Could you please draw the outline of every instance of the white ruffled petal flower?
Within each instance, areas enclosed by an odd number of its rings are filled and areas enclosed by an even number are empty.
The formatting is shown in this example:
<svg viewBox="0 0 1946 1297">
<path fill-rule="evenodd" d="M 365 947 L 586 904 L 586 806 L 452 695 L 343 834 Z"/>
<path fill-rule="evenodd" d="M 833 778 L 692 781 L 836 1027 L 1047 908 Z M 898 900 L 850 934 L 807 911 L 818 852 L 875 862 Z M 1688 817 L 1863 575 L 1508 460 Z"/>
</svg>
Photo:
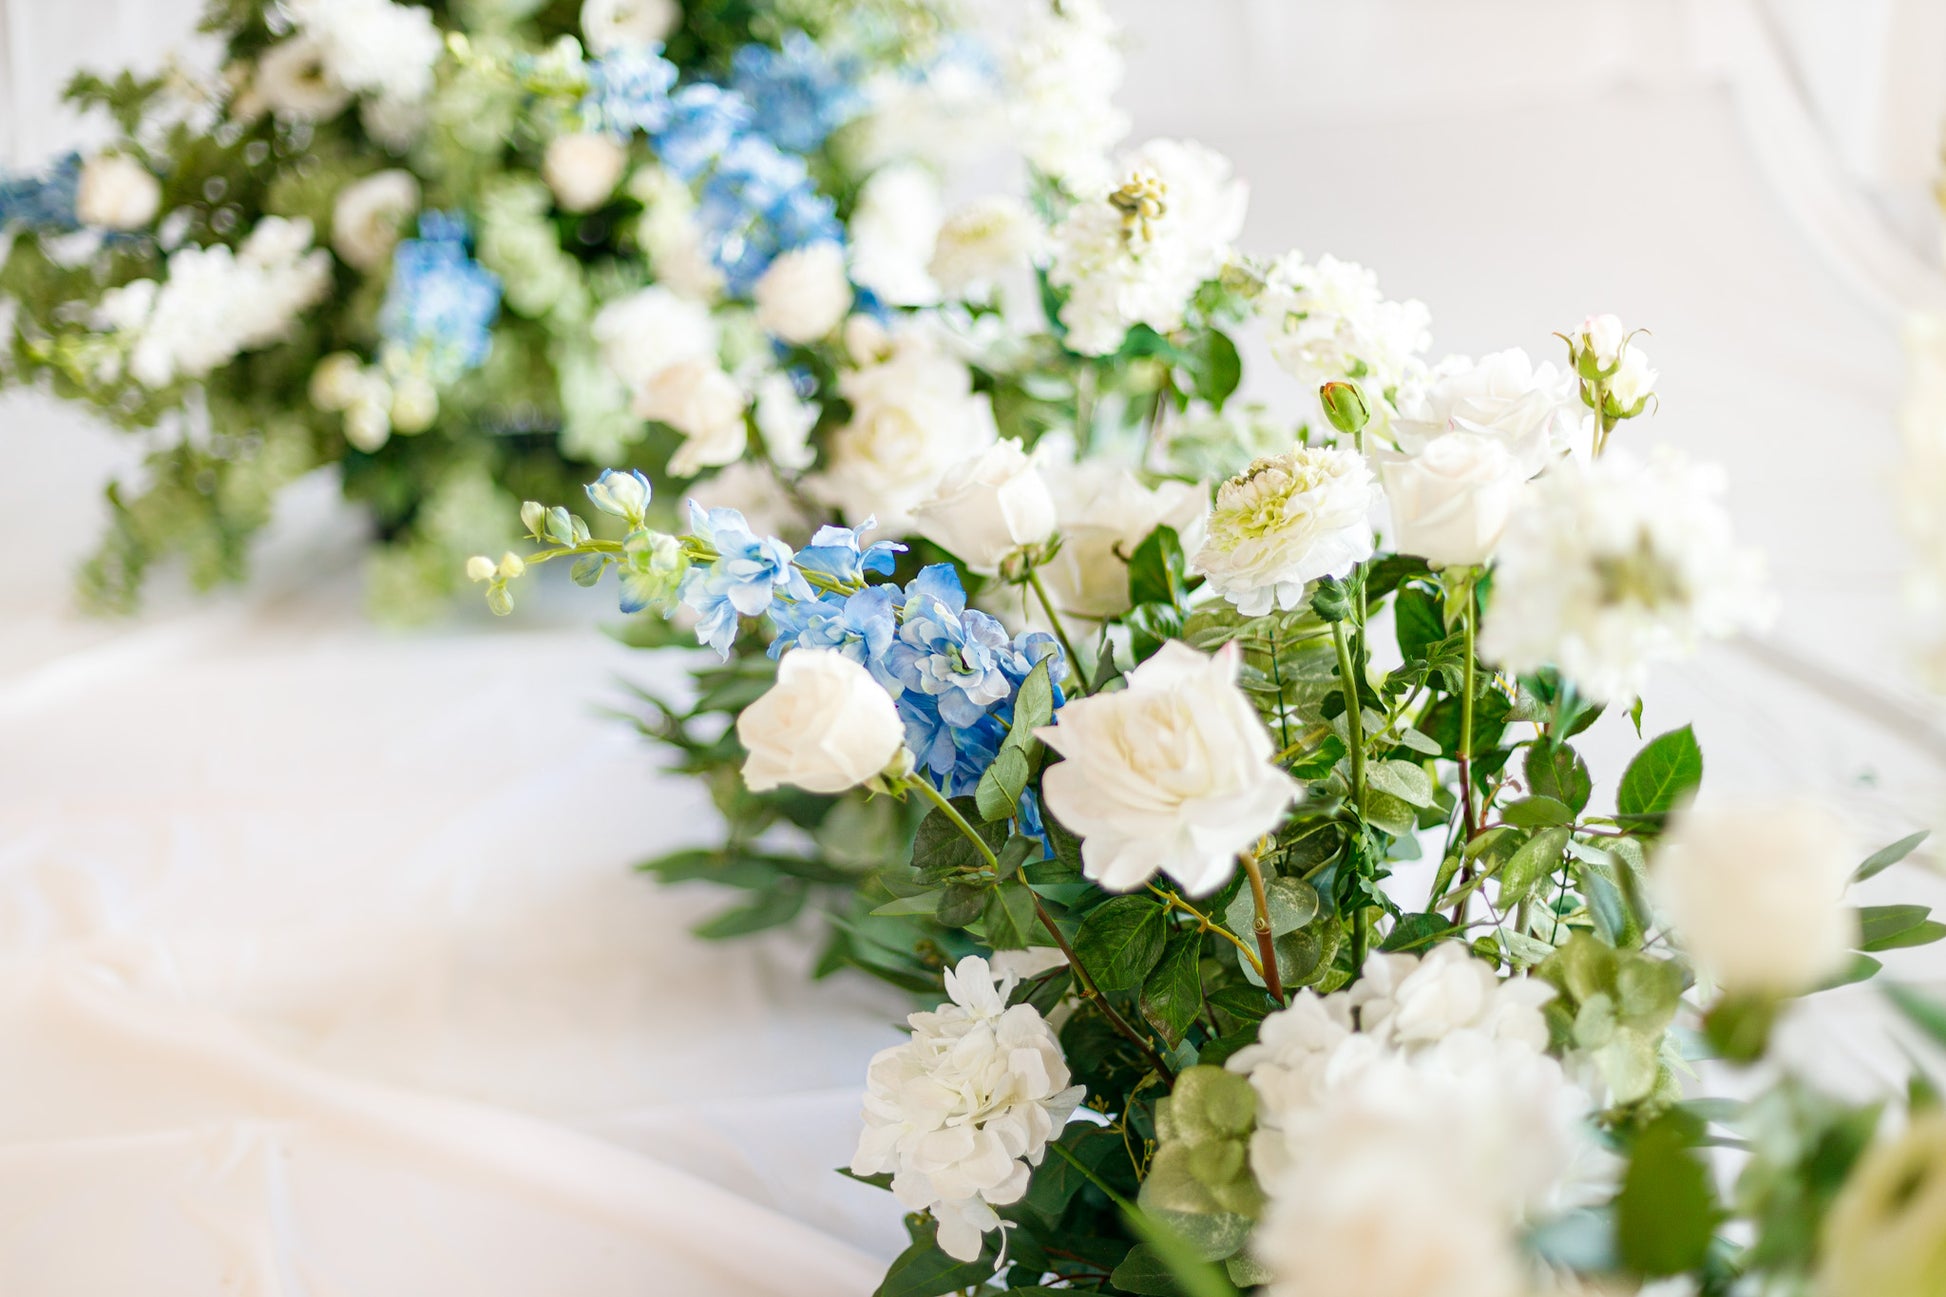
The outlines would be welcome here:
<svg viewBox="0 0 1946 1297">
<path fill-rule="evenodd" d="M 363 178 L 341 189 L 334 202 L 330 234 L 331 247 L 347 265 L 369 274 L 387 266 L 396 246 L 421 204 L 421 189 L 412 173 L 392 168 Z"/>
<path fill-rule="evenodd" d="M 837 243 L 826 240 L 780 254 L 758 280 L 753 293 L 758 324 L 775 337 L 790 344 L 810 344 L 830 336 L 845 319 L 854 298 L 847 276 L 844 251 Z"/>
<path fill-rule="evenodd" d="M 1342 447 L 1301 447 L 1287 454 L 1258 460 L 1219 488 L 1206 539 L 1190 560 L 1190 568 L 1209 577 L 1212 586 L 1247 616 L 1263 615 L 1276 606 L 1288 611 L 1301 605 L 1307 583 L 1324 576 L 1342 576 L 1373 553 L 1374 537 L 1369 518 L 1377 485 L 1362 456 Z"/>
<path fill-rule="evenodd" d="M 1587 452 L 1591 415 L 1580 399 L 1574 375 L 1545 362 L 1537 364 L 1524 351 L 1516 348 L 1473 359 L 1449 357 L 1402 393 L 1392 434 L 1401 452 L 1418 456 L 1434 441 L 1454 432 L 1470 433 L 1497 442 L 1517 459 L 1531 478 L 1564 451 Z"/>
<path fill-rule="evenodd" d="M 161 197 L 160 184 L 147 168 L 133 158 L 118 154 L 92 156 L 82 167 L 77 184 L 75 204 L 76 217 L 83 224 L 115 230 L 130 230 L 145 226 L 156 217 Z"/>
</svg>

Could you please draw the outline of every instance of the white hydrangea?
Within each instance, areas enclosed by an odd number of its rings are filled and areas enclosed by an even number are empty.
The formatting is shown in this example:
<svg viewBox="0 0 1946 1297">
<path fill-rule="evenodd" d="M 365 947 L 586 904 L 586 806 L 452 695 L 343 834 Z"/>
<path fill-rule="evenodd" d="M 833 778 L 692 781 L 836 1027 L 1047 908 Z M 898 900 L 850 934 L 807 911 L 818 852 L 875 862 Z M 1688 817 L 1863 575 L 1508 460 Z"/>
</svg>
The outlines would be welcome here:
<svg viewBox="0 0 1946 1297">
<path fill-rule="evenodd" d="M 145 387 L 162 388 L 179 379 L 199 380 L 245 351 L 261 348 L 285 339 L 297 317 L 323 299 L 331 284 L 331 257 L 313 246 L 310 221 L 266 216 L 239 248 L 184 246 L 169 255 L 163 281 L 138 280 L 106 294 L 96 316 L 98 325 L 121 333 L 129 347 L 128 372 Z"/>
<path fill-rule="evenodd" d="M 1363 457 L 1344 447 L 1300 447 L 1288 454 L 1260 459 L 1219 488 L 1203 544 L 1193 554 L 1189 565 L 1248 617 L 1266 614 L 1275 606 L 1290 611 L 1302 603 L 1306 584 L 1323 576 L 1341 576 L 1373 553 L 1374 537 L 1369 518 L 1376 496 L 1376 482 Z"/>
<path fill-rule="evenodd" d="M 1536 481 L 1501 540 L 1495 586 L 1481 636 L 1482 655 L 1511 671 L 1529 671 L 1551 662 L 1591 698 L 1622 702 L 1639 695 L 1652 662 L 1688 655 L 1703 638 L 1723 637 L 1765 624 L 1773 607 L 1763 581 L 1762 554 L 1737 546 L 1729 515 L 1723 506 L 1724 476 L 1716 466 L 1692 464 L 1675 451 L 1661 446 L 1645 459 L 1612 450 L 1590 464 L 1565 461 Z"/>
<path fill-rule="evenodd" d="M 1006 99 L 1020 152 L 1030 164 L 1054 180 L 1076 190 L 1098 183 L 1105 174 L 1104 158 L 1129 130 L 1129 120 L 1112 102 L 1125 74 L 1118 43 L 1120 32 L 1101 0 L 1029 0 L 1022 23 L 1003 47 L 1008 51 L 1005 71 Z"/>
<path fill-rule="evenodd" d="M 1390 1297 L 1498 1297 L 1524 1289 L 1517 1235 L 1520 1226 L 1595 1200 L 1612 1179 L 1613 1161 L 1596 1145 L 1588 1120 L 1592 1100 L 1544 1050 L 1549 1037 L 1540 1009 L 1554 990 L 1531 978 L 1502 979 L 1457 943 L 1446 943 L 1425 955 L 1375 955 L 1352 988 L 1323 997 L 1308 991 L 1263 1023 L 1258 1043 L 1231 1057 L 1227 1068 L 1249 1077 L 1260 1102 L 1250 1161 L 1270 1200 L 1252 1248 L 1274 1276 L 1268 1290 L 1276 1297 L 1322 1292 L 1386 1293 Z"/>
<path fill-rule="evenodd" d="M 1592 414 L 1581 402 L 1574 374 L 1544 362 L 1536 364 L 1524 350 L 1515 348 L 1474 359 L 1450 356 L 1401 393 L 1392 435 L 1401 451 L 1416 455 L 1435 439 L 1453 432 L 1472 433 L 1499 442 L 1519 460 L 1530 477 L 1562 453 L 1575 450 L 1587 453 Z"/>
<path fill-rule="evenodd" d="M 923 329 L 908 327 L 884 342 L 881 353 L 862 346 L 864 364 L 841 375 L 838 389 L 852 407 L 852 417 L 828 440 L 824 470 L 804 481 L 810 496 L 835 508 L 854 524 L 874 515 L 883 529 L 896 534 L 910 528 L 912 511 L 951 465 L 995 441 L 998 435 L 988 397 L 973 391 L 970 371 Z M 848 328 L 850 334 L 883 333 L 868 327 Z"/>
<path fill-rule="evenodd" d="M 1243 226 L 1248 191 L 1225 157 L 1193 141 L 1152 140 L 1119 162 L 1115 180 L 1076 202 L 1052 232 L 1053 257 L 1049 279 L 1070 293 L 1061 311 L 1070 347 L 1085 354 L 1107 354 L 1119 348 L 1130 326 L 1143 323 L 1164 334 L 1182 326 L 1186 306 L 1198 287 L 1221 271 Z"/>
<path fill-rule="evenodd" d="M 400 5 L 387 0 L 285 0 L 284 7 L 304 37 L 314 44 L 326 76 L 344 91 L 398 104 L 421 104 L 433 87 L 433 69 L 443 50 L 443 41 L 430 11 L 421 5 Z"/>
<path fill-rule="evenodd" d="M 1298 380 L 1311 400 L 1326 382 L 1357 379 L 1379 421 L 1385 416 L 1384 395 L 1411 375 L 1430 345 L 1430 312 L 1418 300 L 1392 301 L 1383 297 L 1374 271 L 1327 255 L 1312 264 L 1293 251 L 1271 266 L 1258 306 L 1275 361 Z"/>
<path fill-rule="evenodd" d="M 863 1130 L 851 1166 L 858 1175 L 892 1173 L 892 1190 L 907 1209 L 932 1212 L 938 1221 L 937 1244 L 949 1255 L 968 1262 L 980 1254 L 983 1234 L 1002 1226 L 994 1208 L 1017 1202 L 1025 1194 L 1032 1170 L 1082 1099 L 1083 1087 L 1069 1085 L 1069 1072 L 1054 1032 L 1031 1005 L 1006 1006 L 1016 979 L 1012 974 L 995 976 L 984 959 L 972 955 L 944 975 L 949 1004 L 910 1016 L 911 1040 L 877 1053 L 868 1070 Z"/>
</svg>

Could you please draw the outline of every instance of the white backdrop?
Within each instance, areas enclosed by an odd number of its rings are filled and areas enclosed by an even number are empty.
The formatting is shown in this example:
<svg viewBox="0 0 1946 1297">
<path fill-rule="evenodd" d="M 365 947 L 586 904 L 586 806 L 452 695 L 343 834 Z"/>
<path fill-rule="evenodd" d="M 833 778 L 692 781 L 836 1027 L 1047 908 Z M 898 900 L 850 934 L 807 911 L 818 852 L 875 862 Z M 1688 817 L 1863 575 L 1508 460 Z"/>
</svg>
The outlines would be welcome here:
<svg viewBox="0 0 1946 1297">
<path fill-rule="evenodd" d="M 362 624 L 330 482 L 308 482 L 284 510 L 251 589 L 194 605 L 164 589 L 144 619 L 104 627 L 66 610 L 68 567 L 97 534 L 99 481 L 134 448 L 66 411 L 20 397 L 0 405 L 0 513 L 13 525 L 0 587 L 0 1292 L 24 1294 L 845 1294 L 866 1293 L 902 1235 L 892 1200 L 829 1174 L 850 1152 L 858 1078 L 902 1006 L 863 983 L 800 984 L 808 947 L 795 935 L 719 948 L 685 935 L 722 897 L 637 881 L 629 862 L 710 830 L 702 800 L 596 708 L 617 701 L 616 677 L 666 671 L 587 632 L 585 603 L 529 608 L 511 627 L 471 615 L 432 632 L 398 636 Z M 1376 267 L 1389 293 L 1429 302 L 1439 350 L 1550 349 L 1550 332 L 1603 309 L 1649 326 L 1665 403 L 1643 434 L 1728 464 L 1739 527 L 1769 553 L 1785 613 L 1770 639 L 1658 675 L 1646 723 L 1698 723 L 1713 789 L 1837 795 L 1869 837 L 1887 841 L 1945 810 L 1937 706 L 1909 684 L 1892 520 L 1900 304 L 1938 298 L 1926 202 L 1946 42 L 1929 0 L 1824 4 L 1650 1 L 1564 6 L 1549 0 L 1125 0 L 1134 46 L 1125 100 L 1143 133 L 1192 133 L 1231 153 L 1254 187 L 1249 247 L 1332 252 Z M 8 0 L 5 141 L 27 161 L 74 137 L 51 95 L 74 62 L 151 61 L 188 22 L 181 0 Z M 1804 1054 L 1847 1085 L 1892 1074 L 1869 991 L 1790 1027 Z M 1602 766 L 1616 770 L 1633 737 L 1617 719 L 1597 727 Z M 1934 878 L 1902 869 L 1878 888 L 1946 900 Z"/>
</svg>

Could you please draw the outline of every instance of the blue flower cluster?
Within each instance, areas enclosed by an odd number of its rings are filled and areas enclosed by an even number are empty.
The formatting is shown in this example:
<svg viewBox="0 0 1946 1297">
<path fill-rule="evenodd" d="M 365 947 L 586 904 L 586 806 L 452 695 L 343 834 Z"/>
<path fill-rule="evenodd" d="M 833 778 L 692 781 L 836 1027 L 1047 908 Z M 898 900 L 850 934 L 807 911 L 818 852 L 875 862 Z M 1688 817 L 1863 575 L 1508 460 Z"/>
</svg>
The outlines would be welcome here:
<svg viewBox="0 0 1946 1297">
<path fill-rule="evenodd" d="M 703 187 L 699 213 L 716 266 L 723 272 L 730 294 L 746 297 L 777 255 L 821 241 L 842 242 L 843 234 L 832 199 L 817 190 L 802 159 L 782 152 L 759 135 L 749 134 L 736 138 L 722 154 Z"/>
<path fill-rule="evenodd" d="M 589 66 L 589 86 L 581 104 L 580 112 L 588 129 L 604 131 L 624 141 L 636 131 L 651 134 L 662 130 L 671 118 L 671 92 L 679 75 L 675 65 L 663 57 L 659 46 L 637 46 L 617 49 Z"/>
<path fill-rule="evenodd" d="M 787 33 L 779 50 L 763 44 L 745 45 L 733 55 L 731 86 L 750 106 L 757 130 L 779 147 L 802 155 L 821 148 L 832 132 L 857 117 L 866 103 L 858 84 L 858 70 L 851 60 L 834 58 L 801 30 Z"/>
<path fill-rule="evenodd" d="M 901 545 L 885 542 L 862 545 L 859 529 L 824 526 L 797 555 L 779 540 L 754 536 L 742 515 L 731 509 L 704 510 L 691 503 L 692 530 L 717 556 L 690 569 L 680 589 L 681 602 L 699 614 L 698 639 L 727 654 L 741 616 L 769 615 L 777 633 L 769 651 L 774 658 L 795 647 L 834 650 L 865 666 L 894 698 L 917 764 L 951 797 L 970 793 L 997 756 L 1011 722 L 1013 701 L 1022 683 L 1041 660 L 1047 660 L 1058 707 L 1068 666 L 1054 638 L 1038 631 L 1010 637 L 999 620 L 969 607 L 956 570 L 946 563 L 926 567 L 906 586 L 866 583 L 871 575 L 889 576 Z"/>
<path fill-rule="evenodd" d="M 499 278 L 468 255 L 466 222 L 460 216 L 430 211 L 421 218 L 419 238 L 402 241 L 395 251 L 392 276 L 378 322 L 386 342 L 425 362 L 428 376 L 436 383 L 449 383 L 484 362 L 491 347 L 491 327 L 498 313 L 501 290 Z"/>
<path fill-rule="evenodd" d="M 45 175 L 0 178 L 0 231 L 15 225 L 50 232 L 67 232 L 80 228 L 75 206 L 82 162 L 78 153 L 70 153 L 56 161 Z"/>
</svg>

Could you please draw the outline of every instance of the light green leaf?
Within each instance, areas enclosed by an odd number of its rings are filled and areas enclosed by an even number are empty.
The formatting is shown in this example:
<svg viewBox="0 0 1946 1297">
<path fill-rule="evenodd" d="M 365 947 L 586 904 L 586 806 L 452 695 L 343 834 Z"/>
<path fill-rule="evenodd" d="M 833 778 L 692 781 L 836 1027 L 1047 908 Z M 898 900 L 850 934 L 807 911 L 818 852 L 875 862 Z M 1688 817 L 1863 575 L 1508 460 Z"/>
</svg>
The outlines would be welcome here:
<svg viewBox="0 0 1946 1297">
<path fill-rule="evenodd" d="M 1310 885 L 1294 878 L 1276 877 L 1267 880 L 1265 890 L 1272 936 L 1277 937 L 1304 927 L 1317 916 L 1320 906 L 1318 895 Z M 1254 934 L 1256 914 L 1253 890 L 1246 885 L 1239 890 L 1224 912 L 1225 924 L 1236 934 L 1247 938 Z"/>
<path fill-rule="evenodd" d="M 1536 828 L 1571 824 L 1574 817 L 1572 810 L 1564 803 L 1550 796 L 1535 795 L 1512 802 L 1501 808 L 1501 818 L 1508 823 L 1519 827 Z"/>
<path fill-rule="evenodd" d="M 980 818 L 989 823 L 1003 821 L 1017 814 L 1019 803 L 1032 774 L 1029 759 L 1021 747 L 1003 746 L 993 762 L 983 774 L 976 788 L 975 802 Z"/>
<path fill-rule="evenodd" d="M 1371 787 L 1385 792 L 1412 807 L 1425 808 L 1435 804 L 1433 781 L 1422 766 L 1416 763 L 1402 760 L 1389 760 L 1372 763 L 1367 772 L 1367 780 Z"/>
<path fill-rule="evenodd" d="M 1563 852 L 1571 838 L 1571 829 L 1556 827 L 1538 831 L 1516 850 L 1499 872 L 1499 901 L 1503 908 L 1528 898 L 1537 882 L 1551 875 L 1560 863 Z"/>
<path fill-rule="evenodd" d="M 1873 877 L 1906 857 L 1930 836 L 1930 830 L 1921 830 L 1885 847 L 1874 853 L 1863 862 L 1853 874 L 1852 882 L 1861 882 Z"/>
<path fill-rule="evenodd" d="M 1703 756 L 1690 725 L 1652 739 L 1637 755 L 1624 772 L 1618 794 L 1618 809 L 1623 816 L 1649 816 L 1666 814 L 1695 792 L 1703 777 Z"/>
</svg>

